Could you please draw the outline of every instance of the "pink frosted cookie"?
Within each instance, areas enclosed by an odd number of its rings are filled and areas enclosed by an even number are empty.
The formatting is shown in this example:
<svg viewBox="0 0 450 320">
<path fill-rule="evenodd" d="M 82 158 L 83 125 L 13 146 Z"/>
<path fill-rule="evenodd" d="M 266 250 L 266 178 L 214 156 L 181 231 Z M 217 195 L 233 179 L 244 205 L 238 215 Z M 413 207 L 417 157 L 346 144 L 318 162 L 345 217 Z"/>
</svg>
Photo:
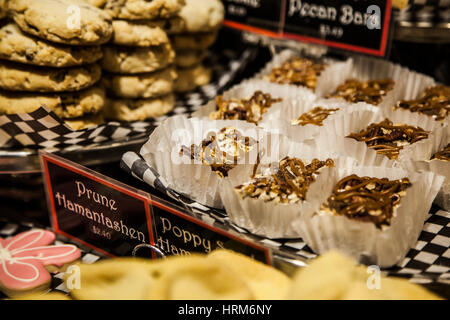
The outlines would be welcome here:
<svg viewBox="0 0 450 320">
<path fill-rule="evenodd" d="M 49 272 L 53 272 L 64 269 L 66 265 L 79 259 L 81 255 L 80 249 L 72 245 L 51 245 L 55 239 L 55 234 L 49 231 L 38 229 L 21 233 L 11 238 L 7 239 L 0 238 L 0 290 L 9 296 L 13 296 L 33 291 L 42 290 L 49 288 L 51 280 L 51 276 Z"/>
</svg>

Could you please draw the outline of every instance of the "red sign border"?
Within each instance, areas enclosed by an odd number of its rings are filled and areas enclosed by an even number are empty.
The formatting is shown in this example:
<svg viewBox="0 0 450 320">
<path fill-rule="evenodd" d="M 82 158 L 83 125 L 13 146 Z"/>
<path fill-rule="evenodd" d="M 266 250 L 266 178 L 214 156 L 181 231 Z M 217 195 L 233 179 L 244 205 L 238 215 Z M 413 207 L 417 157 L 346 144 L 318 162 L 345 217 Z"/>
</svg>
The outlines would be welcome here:
<svg viewBox="0 0 450 320">
<path fill-rule="evenodd" d="M 291 33 L 286 33 L 281 29 L 278 33 L 260 28 L 228 20 L 223 21 L 225 26 L 244 31 L 252 32 L 279 39 L 285 39 L 298 40 L 304 42 L 317 44 L 340 49 L 350 51 L 381 57 L 385 56 L 386 51 L 392 5 L 392 0 L 387 0 L 386 4 L 385 17 L 383 26 L 383 30 L 381 42 L 379 50 L 353 45 L 342 43 L 336 41 L 324 40 L 320 38 L 299 35 Z M 283 25 L 282 29 L 285 29 Z M 285 3 L 285 0 L 282 1 Z M 283 12 L 282 15 L 284 17 Z"/>
</svg>

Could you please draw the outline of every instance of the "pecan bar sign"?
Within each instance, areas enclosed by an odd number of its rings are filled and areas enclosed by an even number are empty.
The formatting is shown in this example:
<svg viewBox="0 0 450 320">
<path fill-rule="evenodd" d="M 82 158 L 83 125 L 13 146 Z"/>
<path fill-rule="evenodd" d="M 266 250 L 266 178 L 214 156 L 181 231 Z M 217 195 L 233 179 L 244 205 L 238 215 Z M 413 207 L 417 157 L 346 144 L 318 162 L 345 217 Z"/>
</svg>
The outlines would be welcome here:
<svg viewBox="0 0 450 320">
<path fill-rule="evenodd" d="M 285 12 L 285 16 L 284 37 L 286 38 L 326 45 L 332 47 L 379 56 L 384 56 L 386 51 L 391 9 L 391 1 L 341 0 L 311 1 L 309 2 L 298 0 L 288 0 L 288 5 Z"/>
<path fill-rule="evenodd" d="M 334 48 L 378 56 L 385 56 L 388 46 L 391 9 L 391 0 L 311 0 L 307 1 L 299 0 L 290 0 L 258 1 L 258 7 L 246 11 L 245 23 L 242 19 L 238 19 L 231 13 L 238 11 L 236 2 L 242 2 L 241 7 L 247 7 L 249 1 L 230 0 L 225 2 L 227 9 L 227 21 L 225 25 L 243 30 L 260 33 L 275 37 L 295 40 L 328 46 Z M 274 14 L 268 21 L 266 28 L 261 20 L 266 18 L 268 10 Z M 280 15 L 278 24 L 273 21 L 276 14 Z M 255 28 L 255 21 L 255 16 L 259 17 L 258 24 L 259 28 Z M 277 33 L 272 32 L 274 25 L 278 25 Z M 274 3 L 279 3 L 276 7 L 280 12 L 275 13 Z"/>
</svg>

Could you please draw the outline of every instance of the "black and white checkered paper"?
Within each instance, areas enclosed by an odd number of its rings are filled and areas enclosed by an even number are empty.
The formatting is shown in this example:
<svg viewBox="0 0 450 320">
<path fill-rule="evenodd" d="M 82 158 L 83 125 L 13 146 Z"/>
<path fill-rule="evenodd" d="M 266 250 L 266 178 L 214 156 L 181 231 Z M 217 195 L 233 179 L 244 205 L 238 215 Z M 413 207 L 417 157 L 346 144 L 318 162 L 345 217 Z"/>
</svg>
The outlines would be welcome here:
<svg viewBox="0 0 450 320">
<path fill-rule="evenodd" d="M 141 122 L 127 123 L 111 122 L 89 129 L 74 131 L 67 126 L 57 115 L 45 107 L 42 107 L 31 113 L 21 114 L 4 115 L 0 117 L 0 145 L 2 148 L 13 147 L 23 147 L 33 149 L 44 149 L 50 152 L 55 151 L 70 151 L 93 146 L 109 141 L 117 141 L 138 136 L 144 136 L 152 130 L 153 124 L 149 122 Z"/>
<path fill-rule="evenodd" d="M 414 248 L 409 251 L 405 259 L 398 266 L 385 270 L 390 275 L 407 278 L 416 283 L 435 283 L 450 284 L 450 213 L 433 207 L 424 225 L 423 230 Z M 311 259 L 317 257 L 302 239 L 269 239 L 252 235 L 246 230 L 237 226 L 230 221 L 225 211 L 206 207 L 167 187 L 156 170 L 148 165 L 140 156 L 133 152 L 128 152 L 122 156 L 121 166 L 125 171 L 154 188 L 174 199 L 180 204 L 194 217 L 222 229 L 236 231 L 262 245 L 282 253 L 293 254 L 302 258 Z"/>
<path fill-rule="evenodd" d="M 424 22 L 436 24 L 442 23 L 446 23 L 450 22 L 450 0 L 410 0 L 406 8 L 399 10 L 394 10 L 395 19 L 398 21 L 407 22 Z"/>
<path fill-rule="evenodd" d="M 93 128 L 76 131 L 71 129 L 55 114 L 43 106 L 32 113 L 5 115 L 0 116 L 0 149 L 6 149 L 13 148 L 44 149 L 49 152 L 62 151 L 72 151 L 85 148 L 91 148 L 109 141 L 118 141 L 148 136 L 151 131 L 166 118 L 176 114 L 183 114 L 192 112 L 232 85 L 235 79 L 247 65 L 256 49 L 247 49 L 241 52 L 230 50 L 210 53 L 204 64 L 212 67 L 212 82 L 206 86 L 200 87 L 196 91 L 177 96 L 175 108 L 170 113 L 161 117 L 143 122 L 122 123 L 118 122 L 109 122 Z"/>
</svg>

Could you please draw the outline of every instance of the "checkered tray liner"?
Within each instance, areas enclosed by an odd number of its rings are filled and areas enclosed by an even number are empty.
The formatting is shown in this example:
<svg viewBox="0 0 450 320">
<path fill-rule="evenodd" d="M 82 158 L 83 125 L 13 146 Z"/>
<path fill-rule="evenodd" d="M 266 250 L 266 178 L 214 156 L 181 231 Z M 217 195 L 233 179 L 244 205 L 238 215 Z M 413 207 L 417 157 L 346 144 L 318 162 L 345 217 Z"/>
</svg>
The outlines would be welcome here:
<svg viewBox="0 0 450 320">
<path fill-rule="evenodd" d="M 414 248 L 410 250 L 405 259 L 398 266 L 385 270 L 388 274 L 408 278 L 413 282 L 422 283 L 439 283 L 450 284 L 450 213 L 433 206 L 426 221 L 422 232 Z M 262 245 L 283 253 L 293 254 L 308 259 L 316 257 L 312 250 L 308 247 L 302 239 L 269 239 L 253 235 L 246 230 L 237 226 L 230 221 L 225 211 L 206 207 L 167 187 L 161 179 L 157 171 L 151 167 L 139 156 L 133 152 L 128 152 L 122 156 L 121 165 L 122 169 L 172 198 L 182 205 L 191 215 L 209 224 L 225 230 L 236 231 Z"/>
<path fill-rule="evenodd" d="M 45 107 L 42 107 L 31 113 L 21 114 L 4 115 L 0 117 L 0 146 L 4 149 L 24 147 L 30 149 L 44 149 L 49 152 L 60 151 L 71 151 L 86 148 L 91 148 L 109 141 L 119 141 L 144 136 L 150 132 L 153 127 L 153 123 L 147 122 L 121 123 L 117 122 L 111 122 L 89 129 L 74 131 L 67 126 L 57 115 Z"/>
<path fill-rule="evenodd" d="M 449 22 L 450 12 L 450 0 L 410 0 L 406 8 L 399 10 L 394 10 L 395 19 L 398 21 L 417 22 L 415 21 L 436 22 Z"/>
<path fill-rule="evenodd" d="M 409 0 L 409 5 L 416 6 L 429 6 L 442 7 L 450 7 L 450 1 L 448 0 Z"/>
<path fill-rule="evenodd" d="M 0 148 L 5 149 L 15 148 L 44 149 L 49 152 L 62 151 L 71 151 L 103 145 L 108 142 L 114 142 L 147 136 L 162 121 L 168 117 L 177 114 L 190 113 L 216 96 L 221 92 L 227 89 L 234 83 L 236 78 L 245 68 L 255 52 L 255 49 L 247 49 L 241 52 L 230 50 L 210 53 L 204 64 L 211 66 L 213 82 L 187 94 L 178 95 L 174 109 L 169 114 L 149 121 L 128 123 L 111 122 L 89 129 L 73 131 L 55 114 L 43 106 L 32 113 L 7 115 L 0 116 Z"/>
</svg>

